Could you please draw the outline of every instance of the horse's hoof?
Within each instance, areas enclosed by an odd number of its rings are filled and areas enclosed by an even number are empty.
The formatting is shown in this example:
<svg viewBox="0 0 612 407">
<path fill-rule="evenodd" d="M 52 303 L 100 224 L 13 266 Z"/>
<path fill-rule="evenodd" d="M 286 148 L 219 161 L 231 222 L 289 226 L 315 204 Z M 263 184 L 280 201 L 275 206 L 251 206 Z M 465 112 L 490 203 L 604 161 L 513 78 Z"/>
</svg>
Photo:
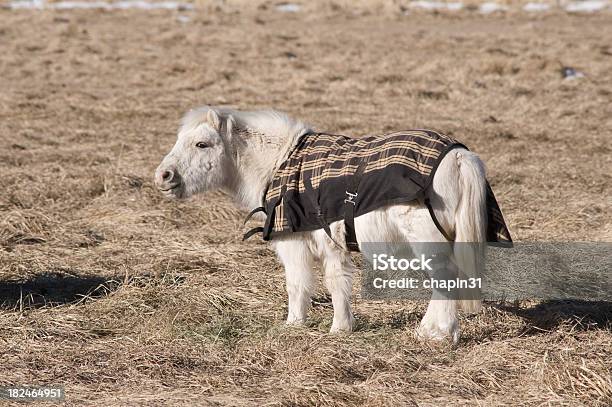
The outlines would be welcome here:
<svg viewBox="0 0 612 407">
<path fill-rule="evenodd" d="M 285 325 L 290 326 L 301 326 L 305 324 L 305 318 L 302 318 L 288 317 L 285 323 Z"/>
<path fill-rule="evenodd" d="M 352 316 L 350 319 L 342 321 L 334 321 L 331 326 L 330 333 L 351 332 L 352 332 L 353 327 L 354 323 L 354 319 Z"/>
<path fill-rule="evenodd" d="M 442 325 L 425 324 L 421 324 L 417 331 L 417 338 L 421 340 L 438 341 L 443 341 L 450 340 L 454 346 L 459 342 L 460 336 L 460 331 L 459 326 L 457 321 L 455 321 L 448 325 L 440 326 Z"/>
</svg>

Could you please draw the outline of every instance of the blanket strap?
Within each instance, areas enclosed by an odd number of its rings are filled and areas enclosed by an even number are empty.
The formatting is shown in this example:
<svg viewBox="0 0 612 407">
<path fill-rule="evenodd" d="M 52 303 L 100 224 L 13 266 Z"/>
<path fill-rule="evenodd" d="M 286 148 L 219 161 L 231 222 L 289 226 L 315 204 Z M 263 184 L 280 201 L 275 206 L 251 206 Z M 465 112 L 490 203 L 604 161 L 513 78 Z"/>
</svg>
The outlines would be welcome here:
<svg viewBox="0 0 612 407">
<path fill-rule="evenodd" d="M 262 227 L 255 227 L 246 232 L 243 236 L 243 241 L 247 240 L 248 239 L 255 234 L 259 233 L 263 233 L 264 228 Z M 246 224 L 251 217 L 256 213 L 260 212 L 264 212 L 265 214 L 265 208 L 262 206 L 254 209 L 248 214 L 243 223 L 243 225 L 247 225 Z"/>
<path fill-rule="evenodd" d="M 368 163 L 364 161 L 358 167 L 356 171 L 349 179 L 347 184 L 346 197 L 344 201 L 344 212 L 345 234 L 345 242 L 348 250 L 354 252 L 360 252 L 356 236 L 355 230 L 354 219 L 356 203 L 356 198 L 358 198 L 358 188 L 361 177 Z"/>
<path fill-rule="evenodd" d="M 243 225 L 247 225 L 245 224 L 250 220 L 253 215 L 259 212 L 264 212 L 265 214 L 265 209 L 263 206 L 259 206 L 261 207 L 258 207 L 249 212 L 249 213 L 246 217 L 243 223 Z"/>
<path fill-rule="evenodd" d="M 259 212 L 263 212 L 267 216 L 266 221 L 264 227 L 259 227 L 253 228 L 246 232 L 243 236 L 243 241 L 248 239 L 255 234 L 262 233 L 265 238 L 266 227 L 269 223 L 271 218 L 268 214 L 266 210 L 266 198 L 270 184 L 268 184 L 265 189 L 262 198 L 262 205 L 252 210 L 246 217 L 242 225 L 246 225 L 253 215 Z M 274 209 L 276 205 L 280 202 L 284 193 L 285 189 L 281 190 L 281 196 L 272 209 L 272 218 L 274 215 Z M 268 240 L 267 238 L 263 240 Z"/>
<path fill-rule="evenodd" d="M 331 230 L 328 223 L 326 222 L 324 214 L 322 212 L 319 202 L 319 196 L 315 191 L 312 185 L 310 178 L 304 178 L 303 181 L 304 185 L 307 195 L 310 199 L 313 206 L 317 211 L 316 217 L 320 225 L 331 240 L 335 244 L 339 247 L 341 247 L 335 240 L 331 234 Z"/>
<path fill-rule="evenodd" d="M 251 229 L 243 235 L 243 239 L 242 240 L 244 241 L 248 239 L 255 234 L 259 233 L 263 233 L 264 229 L 263 227 L 256 227 Z"/>
<path fill-rule="evenodd" d="M 445 230 L 439 222 L 435 215 L 434 211 L 429 198 L 425 198 L 424 202 L 435 225 L 447 241 L 452 242 L 454 241 Z"/>
</svg>

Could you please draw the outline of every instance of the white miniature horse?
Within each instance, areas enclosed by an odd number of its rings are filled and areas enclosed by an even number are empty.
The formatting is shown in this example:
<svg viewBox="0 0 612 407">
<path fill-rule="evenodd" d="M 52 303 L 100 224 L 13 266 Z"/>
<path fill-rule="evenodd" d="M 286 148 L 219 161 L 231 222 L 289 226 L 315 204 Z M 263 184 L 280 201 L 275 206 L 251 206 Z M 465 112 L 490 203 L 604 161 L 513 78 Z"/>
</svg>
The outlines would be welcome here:
<svg viewBox="0 0 612 407">
<path fill-rule="evenodd" d="M 175 145 L 156 170 L 154 183 L 167 197 L 184 198 L 215 189 L 222 189 L 228 192 L 240 208 L 250 210 L 261 205 L 264 191 L 279 164 L 283 162 L 299 137 L 312 130 L 306 124 L 275 111 L 242 112 L 223 108 L 202 107 L 187 113 L 183 119 Z M 306 319 L 314 286 L 313 266 L 315 261 L 321 262 L 325 284 L 331 295 L 334 313 L 331 331 L 351 331 L 354 323 L 350 305 L 354 269 L 349 252 L 338 246 L 337 242 L 344 242 L 344 224 L 341 220 L 330 225 L 334 241 L 322 230 L 289 234 L 273 240 L 273 245 L 285 269 L 288 298 L 287 324 L 302 324 Z M 486 225 L 485 174 L 483 163 L 475 154 L 464 149 L 456 149 L 443 158 L 434 176 L 432 200 L 435 215 L 443 228 L 458 242 L 484 242 Z M 414 203 L 388 206 L 355 218 L 357 242 L 447 242 L 435 225 L 425 205 L 416 201 Z M 455 343 L 459 340 L 458 307 L 467 312 L 477 312 L 481 304 L 480 298 L 463 300 L 437 299 L 430 302 L 417 333 L 421 339 L 450 339 Z M 478 253 L 455 252 L 455 263 L 470 277 L 478 277 L 483 263 Z"/>
</svg>

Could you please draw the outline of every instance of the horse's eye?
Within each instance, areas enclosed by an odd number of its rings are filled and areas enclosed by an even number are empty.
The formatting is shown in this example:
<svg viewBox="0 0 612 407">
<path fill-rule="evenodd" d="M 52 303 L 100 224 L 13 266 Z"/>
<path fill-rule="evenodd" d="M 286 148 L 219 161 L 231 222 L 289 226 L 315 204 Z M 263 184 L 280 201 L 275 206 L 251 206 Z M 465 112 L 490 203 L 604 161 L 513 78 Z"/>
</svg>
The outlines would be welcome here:
<svg viewBox="0 0 612 407">
<path fill-rule="evenodd" d="M 197 148 L 204 149 L 209 147 L 211 146 L 204 142 L 198 142 L 196 145 Z"/>
</svg>

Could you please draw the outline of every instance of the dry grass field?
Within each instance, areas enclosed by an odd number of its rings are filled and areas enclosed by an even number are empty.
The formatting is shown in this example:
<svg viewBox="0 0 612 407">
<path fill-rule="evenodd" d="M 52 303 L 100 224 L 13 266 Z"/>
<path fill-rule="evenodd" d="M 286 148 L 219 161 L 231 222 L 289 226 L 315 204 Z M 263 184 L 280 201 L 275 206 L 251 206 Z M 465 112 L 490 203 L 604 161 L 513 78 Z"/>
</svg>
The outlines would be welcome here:
<svg viewBox="0 0 612 407">
<path fill-rule="evenodd" d="M 480 315 L 463 318 L 463 335 L 458 347 L 420 342 L 412 335 L 427 305 L 423 302 L 362 302 L 355 284 L 356 331 L 349 335 L 328 335 L 332 312 L 321 286 L 306 328 L 284 328 L 286 307 L 283 272 L 270 247 L 256 238 L 241 243 L 243 215 L 220 193 L 185 202 L 165 201 L 152 185 L 153 170 L 174 142 L 178 121 L 186 110 L 202 104 L 228 105 L 244 109 L 274 107 L 300 117 L 325 130 L 355 135 L 416 127 L 438 128 L 458 137 L 486 160 L 490 179 L 516 240 L 611 241 L 612 13 L 573 15 L 561 12 L 482 15 L 474 12 L 386 14 L 332 7 L 300 13 L 279 13 L 272 6 L 251 10 L 203 8 L 192 11 L 0 11 L 0 385 L 59 384 L 66 386 L 66 406 L 261 405 L 303 406 L 404 405 L 434 406 L 465 405 L 611 406 L 612 402 L 612 304 L 552 303 L 488 304 Z M 585 73 L 583 79 L 563 80 L 560 69 L 567 64 Z"/>
</svg>

